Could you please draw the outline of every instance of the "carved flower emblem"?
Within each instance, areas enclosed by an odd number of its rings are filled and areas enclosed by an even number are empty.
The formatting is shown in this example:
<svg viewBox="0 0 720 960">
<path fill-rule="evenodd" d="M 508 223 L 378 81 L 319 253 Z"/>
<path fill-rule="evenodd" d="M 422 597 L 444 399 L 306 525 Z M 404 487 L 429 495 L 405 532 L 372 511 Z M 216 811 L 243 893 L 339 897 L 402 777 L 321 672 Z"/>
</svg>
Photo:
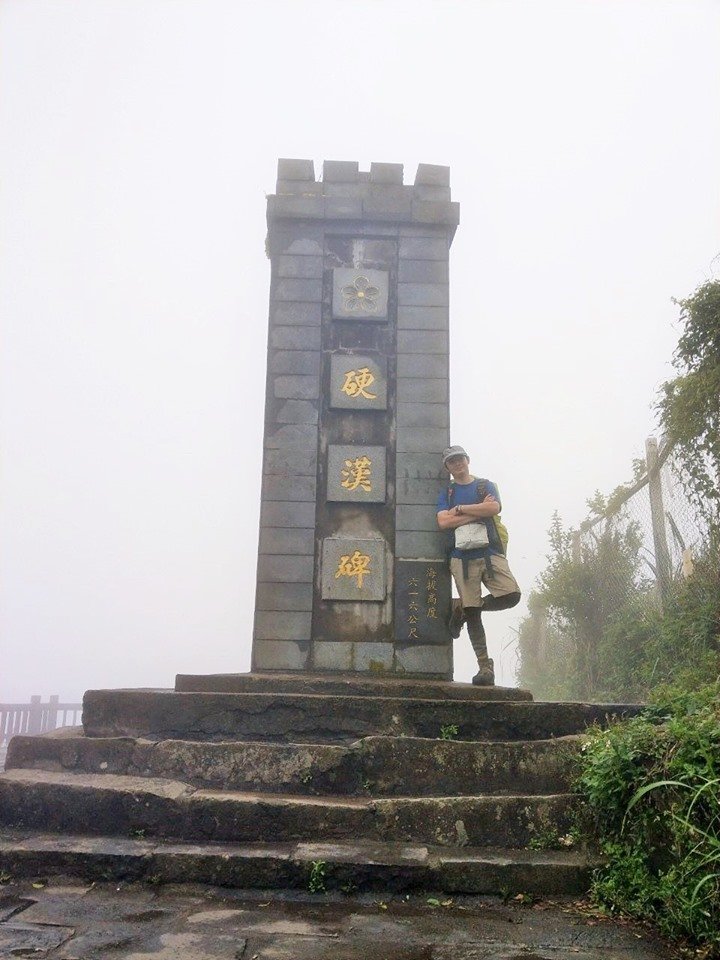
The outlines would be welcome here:
<svg viewBox="0 0 720 960">
<path fill-rule="evenodd" d="M 375 286 L 371 285 L 367 277 L 359 275 L 350 285 L 344 286 L 341 290 L 344 310 L 351 311 L 374 313 L 378 311 L 378 298 L 381 291 Z"/>
</svg>

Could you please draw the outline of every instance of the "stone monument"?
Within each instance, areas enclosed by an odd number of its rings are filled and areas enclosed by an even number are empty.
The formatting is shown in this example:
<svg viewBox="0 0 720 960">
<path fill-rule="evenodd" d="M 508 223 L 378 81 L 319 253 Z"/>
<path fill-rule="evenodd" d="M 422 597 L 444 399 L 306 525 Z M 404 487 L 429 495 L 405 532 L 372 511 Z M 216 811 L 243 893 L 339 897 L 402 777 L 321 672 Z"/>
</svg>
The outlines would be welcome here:
<svg viewBox="0 0 720 960">
<path fill-rule="evenodd" d="M 325 161 L 321 181 L 316 181 L 312 160 L 279 160 L 276 193 L 268 198 L 268 253 L 272 263 L 261 518 L 252 671 L 299 671 L 452 679 L 452 643 L 447 630 L 450 589 L 443 536 L 436 530 L 435 505 L 441 482 L 441 452 L 449 443 L 448 368 L 448 257 L 459 216 L 458 204 L 450 201 L 449 168 L 420 163 L 413 185 L 404 185 L 402 164 L 371 163 L 369 172 L 360 171 L 356 162 Z"/>
</svg>

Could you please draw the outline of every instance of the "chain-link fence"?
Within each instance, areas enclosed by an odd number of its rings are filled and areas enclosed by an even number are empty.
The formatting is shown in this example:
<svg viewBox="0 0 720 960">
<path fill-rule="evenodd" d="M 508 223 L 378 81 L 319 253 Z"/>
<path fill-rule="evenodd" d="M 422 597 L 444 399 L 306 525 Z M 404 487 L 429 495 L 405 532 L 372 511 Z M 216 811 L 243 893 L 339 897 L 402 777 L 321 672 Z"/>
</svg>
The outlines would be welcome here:
<svg viewBox="0 0 720 960">
<path fill-rule="evenodd" d="M 706 523 L 684 493 L 679 474 L 679 469 L 669 444 L 658 444 L 654 437 L 646 440 L 646 459 L 638 463 L 637 478 L 631 485 L 619 488 L 604 505 L 598 504 L 598 511 L 586 519 L 574 535 L 573 544 L 576 559 L 580 560 L 608 547 L 604 568 L 618 597 L 625 597 L 629 590 L 661 607 L 673 585 L 692 574 L 694 563 L 708 536 Z M 613 550 L 617 559 L 612 562 Z"/>
</svg>

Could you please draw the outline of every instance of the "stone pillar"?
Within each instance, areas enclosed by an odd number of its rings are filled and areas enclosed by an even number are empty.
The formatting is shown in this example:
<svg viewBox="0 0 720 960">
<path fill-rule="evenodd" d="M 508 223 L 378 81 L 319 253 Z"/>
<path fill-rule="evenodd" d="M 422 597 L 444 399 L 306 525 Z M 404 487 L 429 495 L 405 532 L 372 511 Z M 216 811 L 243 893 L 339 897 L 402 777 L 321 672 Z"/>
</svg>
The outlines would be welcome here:
<svg viewBox="0 0 720 960">
<path fill-rule="evenodd" d="M 279 160 L 277 192 L 268 198 L 268 253 L 272 264 L 261 520 L 252 670 L 331 672 L 452 678 L 452 644 L 446 628 L 450 591 L 443 536 L 435 528 L 435 503 L 446 477 L 441 469 L 441 451 L 449 443 L 448 368 L 448 254 L 458 221 L 458 204 L 450 202 L 449 168 L 420 164 L 414 185 L 404 185 L 402 164 L 373 163 L 367 174 L 354 162 L 324 162 L 322 180 L 316 182 L 312 160 Z"/>
</svg>

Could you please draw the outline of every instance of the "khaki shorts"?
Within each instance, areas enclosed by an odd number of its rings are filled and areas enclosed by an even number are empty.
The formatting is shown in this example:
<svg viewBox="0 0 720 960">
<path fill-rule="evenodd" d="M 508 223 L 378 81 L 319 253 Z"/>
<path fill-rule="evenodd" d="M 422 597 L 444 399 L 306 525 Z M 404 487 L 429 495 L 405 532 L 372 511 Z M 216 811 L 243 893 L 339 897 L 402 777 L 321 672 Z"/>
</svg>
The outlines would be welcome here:
<svg viewBox="0 0 720 960">
<path fill-rule="evenodd" d="M 485 558 L 469 559 L 468 564 L 468 580 L 463 580 L 463 561 L 458 558 L 452 557 L 450 561 L 450 569 L 464 607 L 478 607 L 482 605 L 481 598 L 481 586 L 483 582 L 490 594 L 495 597 L 499 597 L 516 592 L 520 592 L 520 587 L 511 572 L 506 558 L 501 555 L 491 555 L 492 576 L 488 574 Z"/>
</svg>

